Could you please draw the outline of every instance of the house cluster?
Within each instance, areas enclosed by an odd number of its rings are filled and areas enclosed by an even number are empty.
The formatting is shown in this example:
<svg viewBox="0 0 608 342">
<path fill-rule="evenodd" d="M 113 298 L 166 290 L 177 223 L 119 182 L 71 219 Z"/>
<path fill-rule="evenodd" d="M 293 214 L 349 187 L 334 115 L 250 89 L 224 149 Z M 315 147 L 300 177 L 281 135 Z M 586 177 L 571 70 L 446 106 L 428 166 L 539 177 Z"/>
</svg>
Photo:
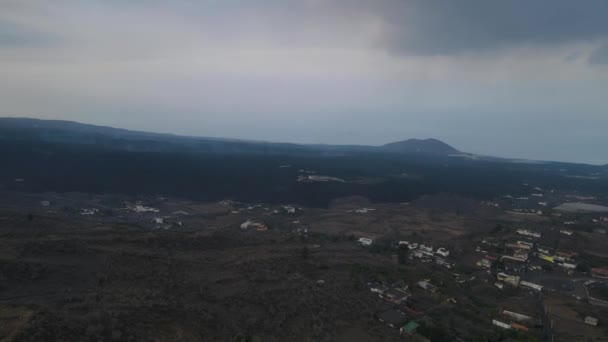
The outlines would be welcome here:
<svg viewBox="0 0 608 342">
<path fill-rule="evenodd" d="M 84 216 L 88 216 L 95 215 L 99 212 L 99 209 L 95 208 L 83 208 L 80 214 Z"/>
<path fill-rule="evenodd" d="M 247 220 L 240 225 L 241 230 L 249 230 L 251 229 L 259 231 L 264 231 L 268 230 L 268 227 L 264 224 L 263 223 L 250 220 Z"/>
<path fill-rule="evenodd" d="M 374 211 L 377 209 L 367 208 L 361 208 L 359 209 L 349 210 L 346 212 L 350 213 L 352 212 L 357 213 L 366 214 L 372 211 Z"/>
<path fill-rule="evenodd" d="M 529 327 L 533 327 L 539 322 L 532 317 L 522 314 L 510 311 L 505 310 L 501 310 L 500 316 L 492 320 L 492 325 L 505 329 L 511 329 L 523 331 L 529 331 Z"/>
<path fill-rule="evenodd" d="M 447 248 L 441 247 L 435 250 L 432 246 L 428 246 L 424 244 L 420 244 L 407 241 L 400 241 L 398 246 L 405 246 L 411 251 L 410 258 L 413 259 L 420 259 L 422 262 L 427 263 L 434 262 L 438 265 L 451 269 L 454 265 L 445 259 L 450 255 L 450 251 Z"/>
<path fill-rule="evenodd" d="M 373 244 L 373 240 L 369 238 L 362 237 L 358 239 L 358 244 L 362 246 L 371 246 Z"/>
<path fill-rule="evenodd" d="M 488 238 L 482 240 L 480 244 L 495 250 L 504 247 L 504 250 L 509 252 L 502 255 L 495 253 L 490 253 L 481 246 L 476 246 L 476 252 L 483 254 L 482 258 L 476 262 L 476 266 L 487 269 L 491 268 L 494 262 L 499 261 L 502 263 L 505 269 L 518 272 L 522 270 L 525 266 L 530 254 L 530 252 L 534 245 L 533 243 L 519 240 L 514 242 L 505 242 L 504 245 L 500 242 L 495 241 Z"/>
<path fill-rule="evenodd" d="M 539 238 L 541 237 L 541 233 L 536 232 L 524 229 L 517 229 L 516 232 L 518 234 L 529 237 L 535 238 Z"/>
<path fill-rule="evenodd" d="M 303 173 L 311 174 L 315 174 L 316 172 L 317 171 L 306 169 L 299 169 L 298 172 Z"/>
<path fill-rule="evenodd" d="M 505 243 L 505 248 L 513 252 L 511 255 L 504 255 L 500 258 L 500 262 L 501 261 L 509 260 L 517 262 L 525 262 L 528 260 L 530 252 L 533 248 L 535 244 L 528 242 L 519 240 L 515 242 L 509 242 Z"/>
<path fill-rule="evenodd" d="M 540 210 L 533 209 L 527 208 L 515 208 L 511 210 L 510 210 L 505 211 L 512 214 L 529 215 L 543 215 L 543 212 Z M 527 200 L 529 198 L 517 198 L 520 199 L 525 199 Z"/>
<path fill-rule="evenodd" d="M 401 333 L 412 335 L 420 325 L 412 318 L 423 314 L 409 307 L 406 300 L 411 296 L 407 286 L 401 286 L 398 284 L 394 284 L 389 287 L 379 283 L 370 283 L 368 285 L 371 292 L 378 294 L 379 297 L 394 305 L 394 307 L 376 314 L 377 319 L 382 322 L 395 329 L 399 328 Z"/>
<path fill-rule="evenodd" d="M 283 213 L 290 214 L 295 214 L 297 210 L 296 207 L 289 205 L 285 205 L 278 209 L 274 209 L 271 213 L 275 215 Z"/>
<path fill-rule="evenodd" d="M 519 276 L 509 275 L 503 272 L 500 272 L 496 274 L 497 283 L 495 283 L 495 286 L 501 289 L 503 288 L 505 284 L 510 285 L 513 287 L 519 287 L 520 283 L 520 278 Z"/>
<path fill-rule="evenodd" d="M 498 257 L 490 253 L 481 246 L 477 245 L 475 252 L 483 254 L 483 258 L 476 262 L 476 266 L 487 269 L 491 269 L 493 262 L 498 261 Z M 499 243 L 488 239 L 482 239 L 481 244 L 491 248 L 495 248 L 499 246 Z"/>
<path fill-rule="evenodd" d="M 123 203 L 124 207 L 128 210 L 139 213 L 144 213 L 148 212 L 153 213 L 157 213 L 161 211 L 159 210 L 151 207 L 147 207 L 142 204 L 142 202 L 138 201 L 139 202 L 131 203 L 127 202 Z"/>
<path fill-rule="evenodd" d="M 551 263 L 568 270 L 572 270 L 576 269 L 577 265 L 576 258 L 578 255 L 577 253 L 569 252 L 562 252 L 558 251 L 552 254 L 550 249 L 540 246 L 538 249 L 538 259 Z"/>
<path fill-rule="evenodd" d="M 338 182 L 345 183 L 346 181 L 342 179 L 334 177 L 318 175 L 299 175 L 297 179 L 298 182 L 308 182 L 306 183 L 315 182 Z"/>
<path fill-rule="evenodd" d="M 179 227 L 183 227 L 183 225 L 182 221 L 176 221 L 169 216 L 165 216 L 163 217 L 156 217 L 152 218 L 152 224 L 153 222 L 155 228 L 158 229 L 168 230 L 174 228 Z"/>
<path fill-rule="evenodd" d="M 541 292 L 543 290 L 543 286 L 538 284 L 522 280 L 519 276 L 511 275 L 507 274 L 503 272 L 499 272 L 496 276 L 497 281 L 494 285 L 500 289 L 503 289 L 506 284 L 512 287 L 519 288 L 517 287 L 523 288 L 537 292 Z"/>
<path fill-rule="evenodd" d="M 604 278 L 608 279 L 608 268 L 591 268 L 591 273 L 593 277 L 600 278 Z"/>
<path fill-rule="evenodd" d="M 229 200 L 223 200 L 218 203 L 222 205 L 229 206 L 237 205 L 240 203 L 235 201 Z"/>
<path fill-rule="evenodd" d="M 400 286 L 396 284 L 390 287 L 384 285 L 379 283 L 372 283 L 368 285 L 371 292 L 376 293 L 382 298 L 392 303 L 397 304 L 401 304 L 406 302 L 406 301 L 411 295 L 408 290 L 408 286 Z"/>
<path fill-rule="evenodd" d="M 425 279 L 418 282 L 416 285 L 421 288 L 432 293 L 436 292 L 438 289 L 438 287 L 432 284 L 429 279 Z"/>
<path fill-rule="evenodd" d="M 292 214 L 296 213 L 296 208 L 294 206 L 286 205 L 281 207 L 283 208 L 283 210 L 288 214 Z"/>
<path fill-rule="evenodd" d="M 493 207 L 500 207 L 500 205 L 498 203 L 490 201 L 483 201 L 479 203 L 482 205 Z"/>
</svg>

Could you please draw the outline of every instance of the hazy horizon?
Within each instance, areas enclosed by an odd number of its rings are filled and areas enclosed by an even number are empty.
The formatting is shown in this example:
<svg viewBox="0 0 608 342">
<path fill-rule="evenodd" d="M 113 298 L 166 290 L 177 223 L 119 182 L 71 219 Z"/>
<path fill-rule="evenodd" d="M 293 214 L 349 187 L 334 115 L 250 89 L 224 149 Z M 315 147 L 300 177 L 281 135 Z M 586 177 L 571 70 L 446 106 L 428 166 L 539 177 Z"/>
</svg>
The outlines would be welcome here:
<svg viewBox="0 0 608 342">
<path fill-rule="evenodd" d="M 598 163 L 576 162 L 565 160 L 535 159 L 516 156 L 489 154 L 476 153 L 466 150 L 461 149 L 448 141 L 434 137 L 404 137 L 400 139 L 387 141 L 376 143 L 363 143 L 355 141 L 339 143 L 328 143 L 321 141 L 310 141 L 270 140 L 262 138 L 253 138 L 251 139 L 235 136 L 203 135 L 171 132 L 164 130 L 143 130 L 137 127 L 133 128 L 99 124 L 69 120 L 46 118 L 22 117 L 9 117 L 4 118 L 27 119 L 35 119 L 57 121 L 62 121 L 73 122 L 86 125 L 91 125 L 103 127 L 107 127 L 117 129 L 124 129 L 130 131 L 136 131 L 148 133 L 153 133 L 171 135 L 184 137 L 220 139 L 240 141 L 251 142 L 283 143 L 305 145 L 318 145 L 371 146 L 381 146 L 386 144 L 398 142 L 411 139 L 418 140 L 435 139 L 447 144 L 454 148 L 460 152 L 474 154 L 487 157 L 496 157 L 517 160 L 541 161 L 552 162 L 578 163 L 603 166 L 608 164 L 608 163 Z"/>
<path fill-rule="evenodd" d="M 608 97 L 608 2 L 556 0 L 493 2 L 478 0 L 443 1 L 437 0 L 353 0 L 258 1 L 250 3 L 238 1 L 84 1 L 62 0 L 46 3 L 33 0 L 7 0 L 0 5 L 0 96 L 3 106 L 0 116 L 58 119 L 136 130 L 185 135 L 301 143 L 350 144 L 376 145 L 413 138 L 437 138 L 464 152 L 503 157 L 604 164 L 608 163 L 604 147 L 608 145 Z"/>
</svg>

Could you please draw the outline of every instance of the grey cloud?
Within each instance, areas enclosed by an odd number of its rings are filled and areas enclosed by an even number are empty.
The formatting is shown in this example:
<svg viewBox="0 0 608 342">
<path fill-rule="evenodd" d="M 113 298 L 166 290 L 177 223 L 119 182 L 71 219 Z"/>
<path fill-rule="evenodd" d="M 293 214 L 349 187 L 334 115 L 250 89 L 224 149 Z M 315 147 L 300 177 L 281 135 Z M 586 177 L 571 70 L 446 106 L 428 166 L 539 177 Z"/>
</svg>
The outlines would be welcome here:
<svg viewBox="0 0 608 342">
<path fill-rule="evenodd" d="M 10 22 L 0 20 L 0 47 L 18 47 L 40 45 L 47 45 L 58 41 L 59 38 L 45 32 L 37 31 L 37 30 Z"/>
<path fill-rule="evenodd" d="M 605 44 L 594 50 L 589 57 L 588 62 L 592 65 L 608 65 L 608 44 Z"/>
<path fill-rule="evenodd" d="M 370 20 L 379 20 L 383 27 L 376 35 L 376 47 L 384 48 L 396 54 L 415 55 L 449 55 L 529 45 L 549 45 L 597 40 L 608 37 L 608 1 L 598 0 L 325 0 L 263 0 L 251 2 L 232 0 L 178 0 L 167 2 L 158 0 L 146 1 L 91 0 L 85 3 L 108 8 L 108 3 L 117 10 L 124 8 L 143 12 L 154 9 L 185 16 L 204 25 L 203 31 L 218 31 L 225 39 L 260 32 L 283 42 L 323 44 L 342 44 L 350 31 L 353 36 L 360 34 L 352 28 L 365 26 Z M 4 40 L 18 42 L 20 37 L 9 30 Z M 31 32 L 25 38 L 32 39 Z"/>
<path fill-rule="evenodd" d="M 385 43 L 393 52 L 418 55 L 445 55 L 530 44 L 539 45 L 546 45 L 595 40 L 608 36 L 608 2 L 593 0 L 512 0 L 504 1 L 470 0 L 449 1 L 441 0 L 411 0 L 407 1 L 387 0 L 375 5 L 389 25 L 389 31 Z"/>
<path fill-rule="evenodd" d="M 551 45 L 584 41 L 594 41 L 608 36 L 608 1 L 594 0 L 347 0 L 308 1 L 302 0 L 271 0 L 251 2 L 233 1 L 203 1 L 181 0 L 173 8 L 207 19 L 220 18 L 217 24 L 243 29 L 254 21 L 267 23 L 275 36 L 287 36 L 291 39 L 304 40 L 311 38 L 301 34 L 301 29 L 317 28 L 316 32 L 322 39 L 330 39 L 338 31 L 352 29 L 353 24 L 365 25 L 367 21 L 376 19 L 383 23 L 383 28 L 376 38 L 381 47 L 397 54 L 416 55 L 448 55 L 529 45 Z M 232 14 L 244 12 L 250 15 L 243 23 L 237 21 L 243 18 Z"/>
</svg>

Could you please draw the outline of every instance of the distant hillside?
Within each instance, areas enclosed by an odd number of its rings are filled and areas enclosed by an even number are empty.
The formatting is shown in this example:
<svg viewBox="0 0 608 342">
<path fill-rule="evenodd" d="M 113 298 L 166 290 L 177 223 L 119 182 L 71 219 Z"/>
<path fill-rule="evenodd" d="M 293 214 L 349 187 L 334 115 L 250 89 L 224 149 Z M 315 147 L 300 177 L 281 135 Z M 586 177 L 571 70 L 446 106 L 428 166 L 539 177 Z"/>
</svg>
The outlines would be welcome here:
<svg viewBox="0 0 608 342">
<path fill-rule="evenodd" d="M 32 119 L 28 118 L 0 118 L 0 140 L 11 141 L 41 141 L 55 143 L 65 143 L 81 145 L 94 145 L 99 148 L 131 151 L 199 153 L 238 154 L 337 155 L 344 155 L 364 153 L 390 153 L 409 154 L 434 157 L 446 155 L 459 152 L 447 144 L 435 139 L 428 139 L 422 140 L 412 139 L 380 146 L 348 145 L 312 145 L 255 141 L 201 137 L 193 137 L 144 132 L 78 123 L 69 121 Z"/>
<path fill-rule="evenodd" d="M 382 146 L 383 149 L 396 152 L 411 153 L 418 153 L 435 154 L 446 155 L 454 153 L 461 153 L 451 146 L 439 140 L 430 138 L 432 139 L 410 139 L 398 142 L 390 143 Z"/>
<path fill-rule="evenodd" d="M 302 145 L 283 143 L 256 142 L 232 139 L 226 139 L 203 137 L 193 137 L 136 131 L 84 124 L 69 121 L 32 119 L 26 118 L 0 118 L 0 140 L 27 142 L 40 141 L 50 143 L 56 143 L 80 145 L 92 145 L 97 148 L 138 152 L 168 152 L 191 153 L 242 154 L 304 154 L 311 153 L 310 148 Z"/>
<path fill-rule="evenodd" d="M 528 195 L 529 189 L 522 190 L 523 183 L 550 189 L 587 193 L 594 196 L 604 196 L 608 191 L 608 172 L 598 166 L 557 163 L 531 163 L 459 153 L 453 148 L 437 140 L 408 140 L 383 146 L 305 145 L 192 137 L 140 132 L 61 121 L 0 118 L 0 154 L 3 158 L 0 170 L 0 190 L 47 192 L 113 193 L 155 196 L 159 194 L 208 201 L 227 199 L 249 202 L 280 203 L 297 203 L 313 206 L 326 206 L 335 198 L 362 196 L 373 202 L 410 202 L 423 195 L 447 194 L 484 200 L 507 194 Z M 310 174 L 344 180 L 340 182 L 311 181 Z"/>
</svg>

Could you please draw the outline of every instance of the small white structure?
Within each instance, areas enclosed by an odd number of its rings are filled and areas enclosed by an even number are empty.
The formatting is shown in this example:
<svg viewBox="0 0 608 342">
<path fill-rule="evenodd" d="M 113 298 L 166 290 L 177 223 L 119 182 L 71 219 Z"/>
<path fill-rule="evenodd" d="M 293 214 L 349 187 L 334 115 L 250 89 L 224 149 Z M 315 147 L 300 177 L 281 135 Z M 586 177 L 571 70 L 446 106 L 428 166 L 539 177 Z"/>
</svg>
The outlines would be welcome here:
<svg viewBox="0 0 608 342">
<path fill-rule="evenodd" d="M 424 244 L 420 244 L 422 245 L 419 245 L 419 249 L 423 251 L 430 252 L 428 253 L 433 253 L 433 249 L 434 250 L 432 246 L 425 246 Z"/>
<path fill-rule="evenodd" d="M 571 236 L 573 233 L 573 231 L 566 230 L 562 229 L 561 231 L 560 229 L 560 233 L 564 235 Z"/>
<path fill-rule="evenodd" d="M 503 315 L 515 320 L 519 322 L 526 321 L 532 321 L 533 319 L 532 317 L 525 315 L 517 313 L 511 311 L 503 310 L 502 313 Z"/>
<path fill-rule="evenodd" d="M 504 323 L 494 319 L 492 322 L 493 325 L 500 327 L 504 329 L 511 329 L 511 325 Z"/>
<path fill-rule="evenodd" d="M 158 213 L 159 211 L 159 210 L 154 208 L 148 207 L 146 207 L 140 204 L 137 204 L 132 210 L 139 213 L 144 212 L 151 212 Z"/>
<path fill-rule="evenodd" d="M 375 211 L 377 209 L 365 208 L 362 208 L 354 210 L 355 213 L 360 213 L 365 214 L 371 211 Z"/>
<path fill-rule="evenodd" d="M 377 294 L 382 295 L 388 288 L 385 286 L 381 284 L 370 284 L 370 291 Z"/>
<path fill-rule="evenodd" d="M 240 227 L 242 230 L 246 230 L 247 229 L 254 224 L 254 222 L 250 220 L 248 220 L 246 221 L 240 225 Z"/>
<path fill-rule="evenodd" d="M 358 241 L 359 244 L 363 246 L 371 246 L 373 242 L 373 240 L 368 238 L 359 238 Z"/>
<path fill-rule="evenodd" d="M 586 316 L 584 321 L 585 323 L 586 324 L 594 326 L 597 326 L 598 324 L 598 319 L 594 317 L 588 316 Z"/>
<path fill-rule="evenodd" d="M 437 265 L 446 267 L 447 269 L 451 269 L 453 265 L 444 259 L 437 257 L 436 260 L 435 259 Z"/>
<path fill-rule="evenodd" d="M 497 274 L 497 280 L 498 280 L 511 285 L 515 287 L 518 287 L 520 283 L 520 277 L 516 276 L 507 275 L 507 274 L 501 272 Z"/>
<path fill-rule="evenodd" d="M 523 229 L 517 229 L 517 231 L 516 232 L 521 235 L 533 237 L 538 238 L 542 237 L 541 236 L 541 234 L 536 232 L 531 231 Z"/>
<path fill-rule="evenodd" d="M 529 288 L 539 292 L 542 291 L 543 287 L 543 286 L 533 283 L 525 281 L 520 281 L 520 285 L 523 287 Z"/>
<path fill-rule="evenodd" d="M 429 282 L 431 281 L 427 279 L 425 280 L 423 280 L 417 283 L 418 286 L 423 289 L 428 291 L 433 292 L 437 291 L 437 287 Z"/>
<path fill-rule="evenodd" d="M 479 267 L 486 268 L 491 268 L 492 264 L 490 260 L 484 258 L 477 261 L 476 265 Z"/>
<path fill-rule="evenodd" d="M 158 218 L 154 218 L 153 221 L 154 223 L 158 225 L 162 225 L 164 222 L 163 218 L 157 217 Z"/>
<path fill-rule="evenodd" d="M 99 210 L 96 208 L 83 208 L 81 214 L 82 215 L 86 216 L 90 215 L 94 215 L 98 213 Z"/>
<path fill-rule="evenodd" d="M 450 252 L 446 248 L 440 247 L 442 248 L 438 248 L 435 253 L 444 257 L 445 257 L 449 256 Z"/>
<path fill-rule="evenodd" d="M 531 248 L 535 245 L 534 244 L 529 242 L 523 241 L 517 241 L 517 243 L 521 248 L 528 249 L 533 249 Z"/>
<path fill-rule="evenodd" d="M 576 269 L 577 265 L 572 263 L 563 262 L 559 264 L 558 265 L 566 269 Z"/>
<path fill-rule="evenodd" d="M 292 206 L 283 206 L 283 208 L 288 214 L 292 214 L 296 212 L 296 208 Z"/>
</svg>

